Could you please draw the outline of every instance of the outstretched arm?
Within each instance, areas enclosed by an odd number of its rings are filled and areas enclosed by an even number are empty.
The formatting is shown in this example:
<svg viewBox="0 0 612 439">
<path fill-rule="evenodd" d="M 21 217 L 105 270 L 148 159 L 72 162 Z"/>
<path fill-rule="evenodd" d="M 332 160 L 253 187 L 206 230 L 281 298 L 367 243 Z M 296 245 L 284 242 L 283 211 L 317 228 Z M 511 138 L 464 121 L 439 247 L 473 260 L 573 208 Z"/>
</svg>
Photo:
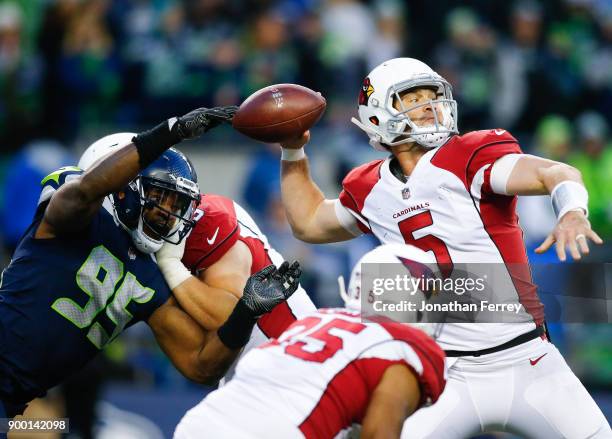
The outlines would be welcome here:
<svg viewBox="0 0 612 439">
<path fill-rule="evenodd" d="M 280 144 L 283 148 L 283 157 L 281 163 L 281 183 L 282 201 L 286 211 L 289 223 L 295 237 L 303 241 L 313 243 L 323 243 L 343 241 L 355 238 L 354 234 L 350 232 L 340 223 L 335 210 L 335 200 L 326 199 L 323 193 L 312 179 L 310 174 L 308 158 L 304 155 L 302 148 L 310 140 L 310 134 L 307 130 L 300 139 Z"/>
<path fill-rule="evenodd" d="M 244 289 L 242 298 L 237 303 L 227 320 L 217 331 L 206 331 L 193 320 L 172 298 L 152 314 L 148 321 L 161 347 L 182 374 L 195 381 L 206 384 L 213 384 L 221 378 L 249 339 L 253 327 L 259 317 L 290 297 L 297 289 L 301 272 L 299 264 L 295 263 L 291 266 L 286 262 L 278 269 L 273 266 L 267 267 L 250 277 Z"/>
<path fill-rule="evenodd" d="M 233 350 L 224 345 L 219 339 L 215 332 L 204 331 L 176 302 L 175 298 L 170 298 L 168 302 L 156 310 L 149 319 L 148 323 L 152 330 L 160 346 L 176 367 L 184 376 L 196 382 L 204 384 L 214 384 L 221 378 L 239 353 L 239 349 Z"/>
<path fill-rule="evenodd" d="M 186 139 L 197 137 L 223 121 L 231 120 L 237 107 L 225 107 L 213 109 L 197 109 L 179 118 L 169 119 L 151 130 L 135 136 L 131 143 L 120 147 L 85 172 L 82 176 L 64 184 L 54 193 L 46 208 L 43 219 L 36 232 L 36 238 L 43 239 L 76 232 L 80 230 L 88 224 L 99 209 L 105 196 L 111 193 L 119 191 L 135 178 L 140 170 L 146 167 L 168 148 Z"/>
<path fill-rule="evenodd" d="M 245 244 L 237 240 L 232 247 L 215 263 L 195 276 L 183 264 L 182 259 L 187 239 L 178 244 L 166 243 L 156 254 L 158 266 L 173 294 L 182 308 L 200 325 L 207 330 L 212 331 L 216 330 L 225 322 L 240 298 L 251 273 L 252 256 Z"/>
<path fill-rule="evenodd" d="M 247 246 L 242 241 L 237 241 L 220 259 L 208 268 L 198 273 L 197 277 L 191 276 L 177 286 L 172 289 L 174 295 L 183 308 L 202 326 L 208 330 L 216 330 L 225 322 L 239 299 L 241 298 L 243 290 L 251 273 L 252 256 Z M 157 258 L 162 272 L 166 273 L 166 260 Z"/>
<path fill-rule="evenodd" d="M 604 242 L 592 229 L 587 217 L 588 194 L 582 181 L 580 171 L 569 165 L 531 155 L 522 155 L 511 157 L 504 156 L 495 163 L 491 172 L 491 183 L 493 190 L 499 193 L 511 195 L 542 195 L 551 194 L 553 206 L 559 222 L 543 243 L 536 249 L 536 253 L 545 253 L 555 242 L 557 255 L 562 262 L 566 259 L 566 245 L 574 259 L 581 259 L 581 253 L 585 254 L 589 253 L 588 238 L 597 244 Z"/>
</svg>

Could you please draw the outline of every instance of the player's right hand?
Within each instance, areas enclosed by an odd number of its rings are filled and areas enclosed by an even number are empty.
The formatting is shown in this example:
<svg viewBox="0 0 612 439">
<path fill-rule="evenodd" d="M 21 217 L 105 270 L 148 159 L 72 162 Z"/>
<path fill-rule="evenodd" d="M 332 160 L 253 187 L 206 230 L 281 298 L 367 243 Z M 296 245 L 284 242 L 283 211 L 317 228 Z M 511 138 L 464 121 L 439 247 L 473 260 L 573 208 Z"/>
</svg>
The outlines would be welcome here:
<svg viewBox="0 0 612 439">
<path fill-rule="evenodd" d="M 302 272 L 297 260 L 290 265 L 285 261 L 278 269 L 273 265 L 269 265 L 249 278 L 244 289 L 241 300 L 252 313 L 253 317 L 259 317 L 264 314 L 271 311 L 275 306 L 287 299 L 296 291 L 299 285 L 299 278 Z"/>
<path fill-rule="evenodd" d="M 280 144 L 282 148 L 289 149 L 299 149 L 305 146 L 310 140 L 310 130 L 306 130 L 301 136 L 296 139 L 285 141 Z"/>
<path fill-rule="evenodd" d="M 200 136 L 209 130 L 219 125 L 224 122 L 231 122 L 232 119 L 238 108 L 237 106 L 226 106 L 224 107 L 217 107 L 209 109 L 205 108 L 199 108 L 173 120 L 169 121 L 171 130 L 179 136 L 181 140 L 192 139 Z"/>
</svg>

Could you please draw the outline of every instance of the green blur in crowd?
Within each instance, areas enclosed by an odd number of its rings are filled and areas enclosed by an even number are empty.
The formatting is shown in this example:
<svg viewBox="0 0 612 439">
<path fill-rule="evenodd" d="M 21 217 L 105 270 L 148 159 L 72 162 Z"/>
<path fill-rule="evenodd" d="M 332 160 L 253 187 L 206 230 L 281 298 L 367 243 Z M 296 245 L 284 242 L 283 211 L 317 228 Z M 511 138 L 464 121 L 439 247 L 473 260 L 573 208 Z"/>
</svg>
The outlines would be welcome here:
<svg viewBox="0 0 612 439">
<path fill-rule="evenodd" d="M 579 116 L 573 126 L 566 118 L 556 115 L 546 116 L 539 125 L 536 134 L 536 144 L 539 151 L 544 157 L 568 163 L 580 170 L 585 185 L 589 193 L 589 218 L 593 227 L 602 238 L 612 238 L 612 142 L 609 138 L 609 131 L 606 121 L 599 113 L 587 112 Z M 572 141 L 572 133 L 574 127 L 576 132 L 575 141 Z"/>
<path fill-rule="evenodd" d="M 607 124 L 601 115 L 593 113 L 585 113 L 577 120 L 577 126 L 579 141 L 577 145 L 579 149 L 570 155 L 569 163 L 580 170 L 586 187 L 589 193 L 589 218 L 595 230 L 603 237 L 612 237 L 612 143 L 609 139 Z"/>
</svg>

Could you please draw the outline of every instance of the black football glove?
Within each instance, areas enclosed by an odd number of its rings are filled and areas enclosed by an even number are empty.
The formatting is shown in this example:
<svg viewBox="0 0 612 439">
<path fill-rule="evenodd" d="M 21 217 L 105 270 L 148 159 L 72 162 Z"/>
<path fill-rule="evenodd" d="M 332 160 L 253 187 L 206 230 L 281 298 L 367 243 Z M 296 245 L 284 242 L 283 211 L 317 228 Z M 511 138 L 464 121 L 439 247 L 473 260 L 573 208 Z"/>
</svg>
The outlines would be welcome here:
<svg viewBox="0 0 612 439">
<path fill-rule="evenodd" d="M 169 119 L 169 125 L 172 132 L 177 135 L 180 140 L 191 139 L 201 136 L 201 135 L 224 122 L 231 122 L 232 119 L 238 108 L 237 106 L 225 106 L 223 107 L 217 107 L 209 109 L 205 108 L 199 108 L 173 120 Z"/>
<path fill-rule="evenodd" d="M 259 317 L 264 314 L 271 311 L 275 306 L 287 299 L 296 291 L 299 285 L 299 278 L 302 272 L 297 261 L 293 262 L 291 266 L 285 261 L 278 269 L 273 265 L 268 266 L 251 276 L 246 283 L 241 300 L 251 312 L 253 317 Z"/>
</svg>

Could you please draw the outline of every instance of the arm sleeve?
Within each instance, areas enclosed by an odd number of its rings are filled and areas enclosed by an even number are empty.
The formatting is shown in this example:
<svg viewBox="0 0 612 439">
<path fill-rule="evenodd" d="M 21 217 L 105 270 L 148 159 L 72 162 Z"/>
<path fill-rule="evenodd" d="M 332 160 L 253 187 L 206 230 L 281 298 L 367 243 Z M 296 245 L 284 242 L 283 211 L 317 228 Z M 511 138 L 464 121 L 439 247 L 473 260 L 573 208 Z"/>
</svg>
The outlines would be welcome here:
<svg viewBox="0 0 612 439">
<path fill-rule="evenodd" d="M 338 198 L 339 202 L 356 220 L 357 227 L 364 233 L 371 233 L 370 226 L 367 218 L 364 216 L 362 211 L 367 198 L 376 184 L 380 179 L 380 168 L 385 160 L 376 160 L 357 167 L 350 171 L 343 180 L 342 185 L 343 188 Z"/>
<path fill-rule="evenodd" d="M 512 172 L 517 162 L 523 155 L 519 154 L 507 154 L 496 161 L 492 166 L 490 174 L 490 186 L 493 193 L 504 195 L 508 195 L 507 190 L 507 183 Z"/>
<path fill-rule="evenodd" d="M 404 364 L 412 371 L 418 381 L 421 392 L 420 406 L 430 402 L 436 402 L 444 390 L 446 382 L 445 376 L 444 355 L 440 349 L 431 349 L 431 344 L 436 344 L 432 339 L 416 342 L 411 342 L 396 339 L 377 344 L 359 355 L 361 360 L 378 359 L 374 364 L 385 368 L 395 364 Z M 365 376 L 375 376 L 370 369 Z"/>
<path fill-rule="evenodd" d="M 359 221 L 351 212 L 348 208 L 344 207 L 339 199 L 334 200 L 334 207 L 337 219 L 344 229 L 350 233 L 355 236 L 359 236 L 364 233 L 359 226 Z"/>
<path fill-rule="evenodd" d="M 344 209 L 351 215 L 355 218 L 357 226 L 362 233 L 371 233 L 367 220 L 361 213 L 357 203 L 354 199 L 350 192 L 345 189 L 343 189 L 338 198 L 339 202 Z"/>
<path fill-rule="evenodd" d="M 444 390 L 446 383 L 446 375 L 445 354 L 436 342 L 422 331 L 407 325 L 394 322 L 383 322 L 379 324 L 390 334 L 393 339 L 381 345 L 390 353 L 384 354 L 386 358 L 400 358 L 410 367 L 414 370 L 421 387 L 422 404 L 427 401 L 436 402 Z M 384 355 L 379 351 L 378 355 Z M 376 347 L 374 349 L 384 349 Z"/>
<path fill-rule="evenodd" d="M 476 192 L 484 195 L 498 193 L 491 187 L 491 173 L 495 163 L 503 157 L 510 155 L 513 156 L 521 156 L 522 152 L 517 142 L 504 142 L 502 143 L 494 143 L 483 146 L 475 151 L 468 164 L 467 171 L 467 181 L 472 193 Z M 499 180 L 504 176 L 500 178 L 496 178 L 496 186 L 503 184 L 505 189 L 505 181 L 501 184 Z M 516 164 L 516 159 L 512 165 Z"/>
</svg>

